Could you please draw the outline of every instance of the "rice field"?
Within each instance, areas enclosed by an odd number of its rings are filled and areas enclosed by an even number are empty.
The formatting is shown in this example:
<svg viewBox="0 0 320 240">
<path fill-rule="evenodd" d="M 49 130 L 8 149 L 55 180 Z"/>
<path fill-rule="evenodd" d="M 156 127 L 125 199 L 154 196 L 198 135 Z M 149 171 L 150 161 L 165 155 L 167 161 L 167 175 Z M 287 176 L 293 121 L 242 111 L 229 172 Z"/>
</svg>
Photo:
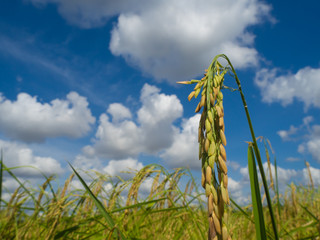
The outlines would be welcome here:
<svg viewBox="0 0 320 240">
<path fill-rule="evenodd" d="M 198 184 L 187 169 L 177 169 L 169 171 L 158 165 L 149 165 L 138 171 L 131 179 L 125 180 L 96 173 L 88 186 L 105 211 L 99 210 L 99 205 L 84 188 L 75 189 L 72 184 L 77 178 L 73 173 L 62 186 L 54 190 L 53 185 L 56 178 L 48 177 L 39 188 L 27 188 L 26 183 L 20 182 L 20 186 L 12 195 L 8 202 L 2 199 L 0 214 L 0 235 L 2 239 L 207 239 L 208 214 L 205 193 L 200 193 Z M 280 239 L 320 239 L 320 223 L 319 219 L 320 199 L 320 188 L 297 186 L 292 184 L 280 198 L 279 206 L 276 198 L 272 199 Z M 256 232 L 253 213 L 251 205 L 241 207 L 232 201 L 230 205 L 226 207 L 226 221 L 230 236 L 234 239 L 256 239 Z M 263 207 L 265 222 L 268 239 L 273 239 L 271 221 L 267 207 Z M 180 190 L 180 182 L 182 178 L 190 179 L 187 184 Z M 150 187 L 149 191 L 141 191 L 141 187 L 147 182 Z M 4 166 L 3 171 L 13 172 Z M 108 184 L 113 187 L 105 188 Z M 87 175 L 83 171 L 82 176 Z"/>
</svg>

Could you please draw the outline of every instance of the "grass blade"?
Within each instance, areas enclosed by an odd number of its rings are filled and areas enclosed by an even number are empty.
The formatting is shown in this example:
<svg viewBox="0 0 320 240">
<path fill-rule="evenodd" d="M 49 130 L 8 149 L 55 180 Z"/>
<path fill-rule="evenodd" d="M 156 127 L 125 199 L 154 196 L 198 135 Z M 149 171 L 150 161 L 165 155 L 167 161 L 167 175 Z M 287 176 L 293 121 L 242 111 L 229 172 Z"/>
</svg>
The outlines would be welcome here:
<svg viewBox="0 0 320 240">
<path fill-rule="evenodd" d="M 230 60 L 225 54 L 220 54 L 215 57 L 216 60 L 220 57 L 224 58 L 228 63 L 238 86 L 238 87 L 245 111 L 250 131 L 252 138 L 252 143 L 257 161 L 259 167 L 260 173 L 265 191 L 266 197 L 272 225 L 275 237 L 276 240 L 279 240 L 276 224 L 272 206 L 272 204 L 265 175 L 261 158 L 256 139 L 251 120 L 244 94 L 242 90 L 240 81 Z"/>
<path fill-rule="evenodd" d="M 266 233 L 264 220 L 262 203 L 261 202 L 261 198 L 259 186 L 259 182 L 258 178 L 256 165 L 253 151 L 252 146 L 248 146 L 248 167 L 250 179 L 251 191 L 253 210 L 254 215 L 256 232 L 256 236 L 257 240 L 266 240 Z"/>
<path fill-rule="evenodd" d="M 247 213 L 233 200 L 230 196 L 230 200 L 235 206 L 247 219 L 253 223 L 254 223 L 254 222 L 248 214 L 249 213 Z"/>
<path fill-rule="evenodd" d="M 92 192 L 88 186 L 78 173 L 73 167 L 69 162 L 69 164 L 70 166 L 79 179 L 82 184 L 85 188 L 91 198 L 94 202 L 96 206 L 104 218 L 105 218 L 111 229 L 116 229 L 122 240 L 126 240 L 125 236 L 122 233 L 115 225 L 115 224 L 111 216 L 110 215 L 103 206 L 101 202 L 99 200 Z"/>
<path fill-rule="evenodd" d="M 57 233 L 54 237 L 54 240 L 59 239 L 64 237 L 68 234 L 78 229 L 80 227 L 78 226 L 73 226 Z"/>
<path fill-rule="evenodd" d="M 277 201 L 277 206 L 279 218 L 280 220 L 281 214 L 281 206 L 279 192 L 279 187 L 278 176 L 277 165 L 276 156 L 271 144 L 269 140 L 267 138 L 267 141 L 272 153 L 274 156 L 274 161 L 275 177 L 275 183 L 276 185 L 275 190 Z"/>
<path fill-rule="evenodd" d="M 3 161 L 1 165 L 3 166 L 4 170 L 8 172 L 10 175 L 10 176 L 14 178 L 24 190 L 32 199 L 33 200 L 35 205 L 39 204 L 38 203 L 34 196 L 28 189 L 15 175 L 10 169 L 11 168 L 7 168 L 6 165 L 3 164 Z M 42 206 L 39 205 L 40 209 L 42 209 Z"/>
</svg>

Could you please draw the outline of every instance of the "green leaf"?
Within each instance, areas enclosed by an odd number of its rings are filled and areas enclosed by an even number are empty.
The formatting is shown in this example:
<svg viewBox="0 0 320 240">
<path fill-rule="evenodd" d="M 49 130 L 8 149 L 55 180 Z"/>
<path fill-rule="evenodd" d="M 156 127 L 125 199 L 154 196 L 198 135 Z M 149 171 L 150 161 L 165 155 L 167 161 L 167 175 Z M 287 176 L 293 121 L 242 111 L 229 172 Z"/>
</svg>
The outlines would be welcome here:
<svg viewBox="0 0 320 240">
<path fill-rule="evenodd" d="M 116 227 L 114 222 L 111 216 L 106 210 L 103 205 L 99 200 L 92 192 L 88 186 L 78 173 L 73 167 L 69 162 L 69 164 L 70 166 L 79 179 L 82 184 L 85 188 L 91 198 L 94 202 L 96 206 L 104 218 L 105 218 L 111 229 L 116 229 L 121 238 L 121 240 L 126 240 L 126 238 L 120 230 Z"/>
<path fill-rule="evenodd" d="M 248 150 L 248 166 L 250 179 L 251 191 L 253 210 L 255 222 L 256 234 L 256 239 L 259 240 L 265 240 L 267 239 L 266 234 L 264 218 L 263 214 L 263 210 L 259 186 L 259 182 L 258 178 L 256 165 L 253 151 L 252 146 L 249 145 Z"/>
</svg>

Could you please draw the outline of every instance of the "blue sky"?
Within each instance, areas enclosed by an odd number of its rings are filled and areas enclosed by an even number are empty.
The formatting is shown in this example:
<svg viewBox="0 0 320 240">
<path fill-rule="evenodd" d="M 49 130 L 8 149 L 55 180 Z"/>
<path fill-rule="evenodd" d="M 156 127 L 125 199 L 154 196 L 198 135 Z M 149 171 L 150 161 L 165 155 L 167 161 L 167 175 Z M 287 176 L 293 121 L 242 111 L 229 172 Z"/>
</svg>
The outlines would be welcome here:
<svg viewBox="0 0 320 240">
<path fill-rule="evenodd" d="M 193 87 L 176 85 L 176 81 L 200 78 L 216 54 L 223 53 L 229 56 L 237 71 L 246 97 L 256 135 L 269 138 L 276 153 L 283 188 L 292 181 L 306 185 L 307 177 L 304 160 L 310 163 L 315 183 L 320 185 L 320 33 L 318 29 L 320 18 L 317 10 L 320 6 L 317 1 L 261 1 L 255 0 L 229 1 L 158 1 L 142 0 L 138 1 L 60 0 L 14 0 L 0 3 L 0 146 L 3 150 L 5 163 L 9 166 L 26 165 L 36 166 L 47 174 L 57 173 L 63 179 L 70 173 L 66 165 L 66 160 L 83 169 L 98 169 L 109 174 L 121 174 L 127 167 L 138 169 L 150 163 L 157 163 L 169 168 L 189 166 L 197 178 L 201 164 L 197 159 L 197 127 L 199 116 L 193 113 L 198 101 L 188 102 L 187 97 Z M 224 97 L 227 149 L 231 194 L 241 202 L 247 201 L 245 191 L 248 185 L 246 154 L 247 148 L 245 141 L 250 141 L 250 135 L 239 93 L 224 90 Z M 22 169 L 16 174 L 35 183 L 43 182 L 38 173 L 30 169 Z M 16 186 L 8 177 L 4 183 L 10 192 Z M 226 78 L 225 85 L 235 87 L 234 79 Z"/>
</svg>

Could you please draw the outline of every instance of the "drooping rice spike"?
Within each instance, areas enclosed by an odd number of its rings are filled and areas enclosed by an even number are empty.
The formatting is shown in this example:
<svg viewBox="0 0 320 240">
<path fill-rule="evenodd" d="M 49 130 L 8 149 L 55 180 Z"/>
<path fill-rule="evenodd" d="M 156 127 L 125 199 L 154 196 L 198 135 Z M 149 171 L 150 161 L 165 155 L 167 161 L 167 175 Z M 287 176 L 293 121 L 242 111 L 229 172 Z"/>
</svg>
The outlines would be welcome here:
<svg viewBox="0 0 320 240">
<path fill-rule="evenodd" d="M 223 145 L 226 146 L 227 143 L 225 135 L 223 130 L 221 128 L 220 133 L 221 140 Z"/>
<path fill-rule="evenodd" d="M 216 148 L 214 143 L 212 142 L 209 147 L 208 154 L 209 157 L 215 154 Z"/>
<path fill-rule="evenodd" d="M 211 91 L 210 96 L 210 101 L 211 105 L 214 105 L 215 103 L 215 99 Z"/>
<path fill-rule="evenodd" d="M 227 168 L 226 163 L 221 156 L 221 154 L 218 158 L 219 162 L 219 165 L 223 173 L 226 174 L 227 172 Z"/>
<path fill-rule="evenodd" d="M 195 95 L 195 91 L 193 91 L 189 94 L 188 99 L 190 102 L 191 100 Z"/>
<path fill-rule="evenodd" d="M 201 88 L 199 88 L 195 90 L 195 96 L 193 97 L 197 98 L 198 94 L 199 95 Z"/>
<path fill-rule="evenodd" d="M 212 213 L 214 208 L 213 201 L 213 196 L 211 193 L 208 198 L 208 211 L 209 217 Z"/>
<path fill-rule="evenodd" d="M 224 119 L 225 118 L 221 117 L 219 119 L 219 125 L 222 129 L 224 125 Z"/>
<path fill-rule="evenodd" d="M 200 172 L 202 173 L 201 180 L 201 184 L 204 189 L 205 187 L 205 181 L 206 183 L 205 178 L 205 174 L 203 170 Z"/>
<path fill-rule="evenodd" d="M 205 105 L 206 99 L 205 95 L 204 94 L 201 98 L 200 105 L 200 107 L 203 107 Z"/>
<path fill-rule="evenodd" d="M 201 109 L 200 103 L 199 102 L 195 110 L 195 113 L 199 112 Z"/>
<path fill-rule="evenodd" d="M 205 127 L 207 132 L 210 132 L 212 127 L 211 128 L 211 124 L 208 118 L 207 120 L 206 118 L 205 123 Z"/>
<path fill-rule="evenodd" d="M 216 215 L 215 214 L 213 210 L 212 215 L 213 220 L 215 228 L 215 229 L 220 236 L 221 234 L 221 227 L 220 222 Z"/>
<path fill-rule="evenodd" d="M 215 108 L 219 117 L 223 117 L 223 113 L 219 105 L 215 105 Z"/>
<path fill-rule="evenodd" d="M 216 206 L 218 202 L 218 197 L 216 189 L 211 185 L 211 192 L 213 197 L 213 201 Z"/>
<path fill-rule="evenodd" d="M 207 184 L 211 184 L 212 174 L 212 170 L 210 166 L 207 166 L 206 169 L 206 175 L 205 173 L 206 182 Z"/>
<path fill-rule="evenodd" d="M 220 144 L 220 154 L 224 160 L 225 162 L 226 160 L 226 151 L 223 145 L 224 144 Z"/>
<path fill-rule="evenodd" d="M 226 225 L 224 223 L 222 229 L 222 234 L 223 240 L 228 240 L 229 237 Z"/>
<path fill-rule="evenodd" d="M 214 169 L 215 155 L 213 155 L 209 156 L 209 158 L 208 163 L 211 168 Z"/>
<path fill-rule="evenodd" d="M 227 174 L 224 174 L 223 179 L 223 183 L 225 188 L 227 189 L 228 183 L 228 178 Z"/>
<path fill-rule="evenodd" d="M 201 92 L 201 99 L 196 108 L 195 112 L 199 112 L 203 109 L 200 120 L 198 132 L 199 152 L 199 157 L 202 161 L 201 184 L 205 191 L 208 203 L 209 228 L 208 235 L 208 240 L 222 240 L 230 239 L 225 223 L 224 217 L 224 205 L 229 204 L 228 181 L 226 159 L 226 151 L 224 147 L 227 144 L 224 132 L 225 128 L 223 102 L 224 96 L 220 90 L 223 86 L 224 76 L 228 70 L 215 60 L 206 71 L 201 80 L 194 81 L 193 83 L 197 83 L 193 91 L 189 94 L 188 99 L 196 98 Z M 190 82 L 179 82 L 183 84 L 190 84 Z"/>
<path fill-rule="evenodd" d="M 182 84 L 192 84 L 191 81 L 180 81 L 178 82 L 175 83 Z"/>
<path fill-rule="evenodd" d="M 221 193 L 222 199 L 224 203 L 227 203 L 227 196 L 226 189 L 225 189 L 223 184 L 220 185 L 221 189 Z"/>
</svg>

